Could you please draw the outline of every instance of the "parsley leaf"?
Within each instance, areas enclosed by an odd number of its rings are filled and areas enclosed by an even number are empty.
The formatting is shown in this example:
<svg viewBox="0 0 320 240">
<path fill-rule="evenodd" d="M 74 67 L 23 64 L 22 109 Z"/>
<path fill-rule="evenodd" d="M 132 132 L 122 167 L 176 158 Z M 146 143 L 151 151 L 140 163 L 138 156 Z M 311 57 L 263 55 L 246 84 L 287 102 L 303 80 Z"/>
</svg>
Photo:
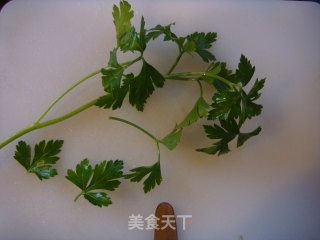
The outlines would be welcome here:
<svg viewBox="0 0 320 240">
<path fill-rule="evenodd" d="M 180 141 L 182 134 L 182 128 L 178 128 L 176 125 L 176 128 L 173 129 L 172 132 L 171 132 L 160 141 L 162 144 L 166 146 L 169 150 L 173 150 L 177 146 Z"/>
<path fill-rule="evenodd" d="M 157 71 L 154 67 L 149 64 L 144 60 L 143 59 L 143 63 L 142 68 L 140 72 L 136 77 L 131 76 L 128 76 L 129 84 L 129 102 L 134 106 L 136 106 L 137 110 L 142 111 L 143 111 L 145 102 L 153 92 L 155 89 L 155 87 L 159 88 L 163 87 L 165 80 L 161 73 Z"/>
<path fill-rule="evenodd" d="M 234 75 L 231 70 L 228 69 L 226 63 L 224 62 L 212 62 L 209 66 L 207 71 L 211 74 L 220 76 L 221 77 L 227 79 L 231 82 L 234 82 Z M 229 85 L 214 77 L 206 75 L 205 77 L 204 75 L 204 80 L 213 85 L 218 91 L 221 90 L 226 90 L 230 89 Z"/>
<path fill-rule="evenodd" d="M 177 35 L 172 32 L 170 27 L 176 23 L 172 23 L 170 24 L 165 26 L 159 25 L 149 30 L 148 29 L 147 37 L 147 41 L 151 40 L 151 39 L 153 40 L 157 38 L 162 35 L 164 35 L 164 41 L 175 41 L 178 39 Z"/>
<path fill-rule="evenodd" d="M 63 140 L 51 140 L 47 142 L 44 140 L 35 145 L 33 160 L 31 157 L 31 147 L 23 141 L 18 142 L 15 153 L 14 157 L 28 172 L 36 174 L 40 180 L 44 179 L 48 179 L 57 175 L 57 170 L 52 167 L 59 159 L 57 155 L 61 152 L 61 148 L 63 144 Z"/>
<path fill-rule="evenodd" d="M 183 120 L 181 123 L 177 124 L 173 130 L 159 142 L 166 146 L 169 150 L 173 150 L 177 146 L 180 141 L 182 134 L 182 130 L 186 127 L 192 124 L 197 121 L 202 117 L 206 117 L 208 113 L 209 105 L 204 99 L 203 97 L 200 97 L 195 104 L 192 109 L 189 113 Z"/>
<path fill-rule="evenodd" d="M 258 79 L 256 80 L 253 86 L 247 95 L 247 98 L 251 100 L 251 101 L 255 101 L 256 100 L 261 96 L 261 93 L 259 92 L 264 86 L 265 82 L 265 78 L 260 80 Z"/>
<path fill-rule="evenodd" d="M 123 52 L 130 51 L 138 50 L 140 49 L 139 44 L 138 35 L 135 30 L 134 26 L 131 25 L 131 19 L 133 18 L 134 14 L 134 13 L 131 9 L 131 5 L 126 1 L 120 1 L 120 8 L 118 8 L 115 4 L 113 7 L 113 21 L 115 25 L 116 29 L 116 32 L 117 44 Z"/>
<path fill-rule="evenodd" d="M 221 126 L 214 124 L 213 126 L 209 125 L 204 125 L 205 133 L 206 131 L 207 135 L 210 139 L 220 139 L 219 141 L 215 143 L 210 147 L 205 148 L 197 149 L 197 151 L 204 152 L 210 154 L 214 154 L 218 153 L 218 155 L 224 154 L 230 151 L 229 148 L 228 143 L 234 139 L 239 132 L 239 130 L 237 124 L 234 120 L 227 121 L 223 120 L 220 121 L 221 125 Z"/>
<path fill-rule="evenodd" d="M 156 185 L 160 185 L 160 184 L 162 180 L 161 172 L 160 163 L 159 161 L 153 165 L 149 166 L 138 167 L 130 170 L 133 173 L 130 173 L 124 176 L 126 179 L 130 179 L 131 182 L 140 182 L 142 179 L 146 177 L 146 178 L 143 183 L 144 187 L 143 188 L 145 193 L 146 193 L 152 190 Z"/>
<path fill-rule="evenodd" d="M 210 154 L 214 154 L 218 153 L 218 155 L 224 154 L 230 152 L 229 145 L 228 145 L 233 139 L 237 137 L 237 147 L 241 146 L 249 139 L 254 136 L 258 135 L 261 131 L 261 127 L 259 127 L 254 130 L 250 132 L 244 133 L 240 132 L 240 127 L 234 119 L 228 120 L 220 120 L 221 127 L 217 124 L 211 125 L 204 125 L 205 132 L 207 133 L 208 138 L 213 139 L 217 139 L 220 141 L 215 142 L 212 146 L 204 148 L 197 149 L 197 151 L 204 152 Z"/>
<path fill-rule="evenodd" d="M 237 147 L 239 147 L 243 145 L 244 143 L 245 142 L 252 137 L 257 135 L 261 132 L 262 128 L 260 127 L 259 127 L 254 130 L 250 132 L 246 133 L 239 133 L 237 141 Z"/>
<path fill-rule="evenodd" d="M 82 190 L 75 200 L 82 195 L 92 204 L 100 207 L 105 206 L 112 204 L 111 200 L 105 192 L 97 191 L 95 190 L 101 190 L 114 191 L 120 184 L 119 180 L 122 176 L 123 162 L 122 160 L 108 161 L 103 161 L 98 164 L 97 163 L 93 169 L 88 160 L 89 159 L 85 159 L 78 164 L 75 171 L 70 169 L 68 169 L 66 178 L 73 183 Z"/>
<path fill-rule="evenodd" d="M 211 106 L 212 106 L 212 110 L 210 110 L 208 118 L 209 119 L 213 120 L 221 117 L 224 119 L 238 118 L 240 116 L 241 112 L 241 93 L 237 91 L 233 91 L 221 90 L 214 94 L 213 99 L 212 97 L 213 102 Z"/>
<path fill-rule="evenodd" d="M 101 69 L 102 79 L 102 84 L 103 86 L 105 91 L 113 95 L 117 95 L 120 88 L 121 80 L 123 75 L 124 69 L 118 62 L 116 52 L 117 54 L 117 49 L 114 49 L 114 50 L 110 52 L 110 56 L 108 66 L 105 68 Z"/>
<path fill-rule="evenodd" d="M 209 105 L 204 99 L 203 97 L 200 97 L 195 104 L 190 112 L 184 119 L 181 123 L 177 125 L 177 128 L 184 128 L 192 124 L 200 119 L 200 118 L 205 117 L 206 117 L 208 113 Z"/>
<path fill-rule="evenodd" d="M 265 79 L 257 79 L 247 94 L 244 88 L 251 80 L 255 70 L 255 68 L 245 56 L 241 55 L 237 70 L 233 73 L 227 69 L 225 63 L 212 63 L 209 67 L 207 72 L 211 73 L 204 77 L 204 80 L 216 86 L 217 91 L 212 98 L 213 102 L 211 105 L 211 109 L 208 114 L 208 120 L 218 120 L 221 126 L 215 124 L 212 126 L 208 125 L 204 126 L 205 131 L 210 139 L 220 139 L 210 147 L 198 149 L 200 151 L 212 154 L 218 153 L 218 155 L 229 152 L 228 143 L 238 135 L 237 145 L 238 147 L 242 145 L 250 138 L 259 134 L 261 130 L 261 126 L 251 132 L 241 134 L 240 129 L 246 119 L 249 119 L 260 114 L 263 106 L 255 102 L 261 95 L 260 90 L 264 87 Z"/>
<path fill-rule="evenodd" d="M 257 79 L 247 94 L 243 87 L 251 80 L 255 67 L 251 65 L 249 60 L 245 56 L 241 55 L 240 62 L 235 74 L 233 74 L 223 65 L 214 64 L 209 70 L 218 76 L 225 78 L 228 78 L 231 83 L 243 83 L 237 89 L 231 88 L 226 85 L 218 79 L 208 76 L 206 80 L 212 83 L 217 87 L 217 91 L 212 98 L 213 102 L 211 106 L 212 108 L 209 112 L 208 119 L 214 120 L 219 118 L 228 119 L 239 119 L 239 124 L 242 125 L 247 118 L 249 119 L 260 114 L 263 106 L 254 102 L 261 96 L 260 90 L 264 87 L 265 79 Z"/>
<path fill-rule="evenodd" d="M 100 107 L 107 108 L 114 108 L 112 109 L 120 108 L 127 93 L 129 92 L 129 101 L 131 105 L 136 106 L 137 110 L 143 111 L 144 105 L 151 94 L 152 94 L 156 87 L 159 88 L 164 86 L 165 79 L 158 70 L 148 63 L 142 58 L 142 67 L 140 72 L 136 77 L 131 73 L 124 76 L 123 82 L 121 86 L 121 80 L 123 75 L 124 69 L 121 65 L 119 65 L 116 59 L 115 50 L 110 55 L 110 59 L 108 67 L 101 70 L 104 88 L 107 93 L 108 94 L 99 98 L 95 105 Z"/>
<path fill-rule="evenodd" d="M 250 61 L 243 55 L 241 55 L 239 64 L 235 74 L 235 79 L 237 79 L 237 82 L 241 82 L 243 86 L 246 86 L 247 84 L 251 79 L 255 71 L 255 67 L 251 65 Z"/>
<path fill-rule="evenodd" d="M 96 106 L 107 109 L 111 108 L 114 110 L 121 107 L 124 99 L 127 93 L 127 91 L 125 88 L 121 88 L 117 95 L 107 94 L 98 98 L 97 102 L 95 104 Z"/>
<path fill-rule="evenodd" d="M 116 109 L 121 107 L 124 99 L 128 91 L 128 82 L 124 79 L 122 85 L 121 83 L 122 77 L 123 79 L 124 73 L 125 67 L 119 64 L 117 60 L 117 53 L 115 48 L 114 50 L 110 52 L 110 56 L 108 66 L 105 68 L 101 69 L 102 79 L 102 84 L 107 94 L 99 98 L 95 104 L 95 105 L 99 107 Z"/>
<path fill-rule="evenodd" d="M 183 46 L 183 51 L 186 52 L 190 53 L 195 52 L 201 57 L 203 61 L 207 62 L 215 60 L 215 58 L 213 54 L 207 50 L 207 49 L 211 48 L 212 44 L 212 43 L 216 41 L 217 34 L 214 32 L 210 32 L 206 33 L 202 32 L 196 32 L 192 34 L 191 34 L 186 37 L 186 41 Z"/>
<path fill-rule="evenodd" d="M 242 92 L 242 109 L 241 122 L 244 122 L 246 118 L 251 119 L 252 117 L 260 115 L 262 111 L 262 105 L 260 104 L 255 103 L 254 101 L 259 98 L 261 94 L 258 92 L 260 90 L 257 90 L 257 92 L 252 95 L 253 93 L 254 92 L 250 91 L 251 92 L 250 96 L 248 93 L 248 95 L 244 92 Z M 263 85 L 265 80 L 263 78 L 262 80 L 258 80 L 257 79 L 256 84 Z"/>
<path fill-rule="evenodd" d="M 139 49 L 142 54 L 146 48 L 147 40 L 145 25 L 145 21 L 143 15 L 141 18 L 140 28 L 139 39 Z"/>
</svg>

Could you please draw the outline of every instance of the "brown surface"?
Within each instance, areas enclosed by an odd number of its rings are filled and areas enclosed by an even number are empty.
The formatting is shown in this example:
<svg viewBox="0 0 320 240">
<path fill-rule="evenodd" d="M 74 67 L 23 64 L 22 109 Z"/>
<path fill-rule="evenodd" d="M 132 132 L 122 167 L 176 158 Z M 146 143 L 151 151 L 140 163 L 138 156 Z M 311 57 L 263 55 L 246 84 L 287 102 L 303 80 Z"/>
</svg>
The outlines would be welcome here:
<svg viewBox="0 0 320 240">
<path fill-rule="evenodd" d="M 160 229 L 155 229 L 154 238 L 154 240 L 176 240 L 178 239 L 177 234 L 177 229 L 175 216 L 174 214 L 174 210 L 172 206 L 168 203 L 163 202 L 159 204 L 156 210 L 155 215 L 158 219 L 157 221 L 158 227 Z M 169 218 L 172 222 L 170 221 L 171 226 L 169 226 L 165 227 L 167 222 L 164 220 L 168 218 L 164 215 L 167 215 L 174 216 Z"/>
</svg>

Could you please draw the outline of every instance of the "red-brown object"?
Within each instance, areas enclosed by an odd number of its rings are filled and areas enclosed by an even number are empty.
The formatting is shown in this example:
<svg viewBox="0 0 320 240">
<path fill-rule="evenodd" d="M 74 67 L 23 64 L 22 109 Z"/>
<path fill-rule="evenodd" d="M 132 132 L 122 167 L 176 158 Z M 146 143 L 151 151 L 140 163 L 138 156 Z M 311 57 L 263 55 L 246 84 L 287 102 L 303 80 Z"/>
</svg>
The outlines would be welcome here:
<svg viewBox="0 0 320 240">
<path fill-rule="evenodd" d="M 164 202 L 160 203 L 156 209 L 155 216 L 158 218 L 157 223 L 158 229 L 155 229 L 154 236 L 154 240 L 176 240 L 178 239 L 177 235 L 177 231 L 176 220 L 173 207 L 168 203 Z"/>
</svg>

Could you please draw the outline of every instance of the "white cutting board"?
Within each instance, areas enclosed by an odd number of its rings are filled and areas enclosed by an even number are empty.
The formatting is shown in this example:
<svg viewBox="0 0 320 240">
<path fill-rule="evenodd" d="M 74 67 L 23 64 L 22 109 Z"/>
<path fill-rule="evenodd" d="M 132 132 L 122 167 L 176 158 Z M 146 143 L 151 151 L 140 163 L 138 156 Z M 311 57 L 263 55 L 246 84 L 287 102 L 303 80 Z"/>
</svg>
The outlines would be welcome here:
<svg viewBox="0 0 320 240">
<path fill-rule="evenodd" d="M 217 59 L 228 62 L 230 67 L 235 69 L 242 52 L 256 65 L 255 77 L 268 77 L 260 102 L 264 105 L 263 114 L 249 123 L 248 130 L 261 124 L 264 131 L 257 137 L 252 139 L 239 149 L 232 148 L 231 153 L 218 157 L 195 152 L 195 148 L 209 145 L 211 141 L 206 139 L 200 123 L 187 129 L 178 148 L 171 152 L 162 147 L 162 163 L 163 181 L 161 185 L 145 196 L 140 184 L 124 182 L 117 191 L 110 194 L 114 203 L 110 207 L 101 209 L 93 206 L 83 199 L 72 202 L 79 190 L 64 178 L 68 168 L 72 168 L 84 158 L 88 158 L 94 163 L 106 159 L 124 159 L 127 170 L 134 167 L 153 163 L 156 159 L 156 150 L 152 141 L 136 130 L 120 123 L 108 120 L 110 115 L 126 118 L 144 127 L 157 136 L 164 136 L 190 109 L 198 95 L 198 85 L 172 82 L 167 82 L 164 88 L 156 92 L 150 99 L 144 113 L 138 113 L 126 103 L 124 109 L 115 112 L 93 108 L 61 124 L 31 133 L 21 138 L 32 145 L 43 139 L 65 139 L 65 144 L 57 168 L 60 175 L 50 180 L 40 182 L 34 175 L 26 174 L 23 168 L 12 158 L 17 140 L 0 151 L 0 240 L 23 240 L 153 239 L 153 230 L 128 230 L 128 221 L 131 214 L 147 217 L 153 213 L 158 203 L 166 201 L 172 204 L 177 214 L 192 215 L 192 222 L 182 231 L 182 221 L 178 219 L 179 237 L 183 240 L 237 240 L 241 234 L 247 240 L 311 240 L 320 238 L 320 106 L 320 28 L 320 6 L 314 3 L 298 2 L 266 2 L 164 1 L 132 1 L 137 24 L 143 12 L 148 27 L 176 22 L 175 31 L 183 35 L 196 31 L 218 31 L 218 40 L 213 46 Z M 31 1 L 13 1 L 0 12 L 0 138 L 4 139 L 19 129 L 33 122 L 42 111 L 63 91 L 80 78 L 106 64 L 109 52 L 115 45 L 115 33 L 111 14 L 113 1 Z M 49 114 L 48 118 L 56 117 L 102 94 L 99 78 L 95 78 L 77 89 Z M 175 58 L 176 47 L 171 44 L 156 42 L 150 48 L 147 55 L 148 60 L 164 72 Z M 177 70 L 194 70 L 203 67 L 198 58 L 185 56 Z"/>
</svg>

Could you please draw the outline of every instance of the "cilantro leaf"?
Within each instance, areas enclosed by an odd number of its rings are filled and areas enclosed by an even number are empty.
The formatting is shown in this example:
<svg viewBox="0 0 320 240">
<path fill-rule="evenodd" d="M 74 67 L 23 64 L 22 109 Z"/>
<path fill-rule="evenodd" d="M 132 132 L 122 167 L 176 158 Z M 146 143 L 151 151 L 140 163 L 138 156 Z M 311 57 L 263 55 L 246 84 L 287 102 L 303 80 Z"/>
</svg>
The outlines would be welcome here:
<svg viewBox="0 0 320 240">
<path fill-rule="evenodd" d="M 213 54 L 207 50 L 207 49 L 211 48 L 212 44 L 212 43 L 216 41 L 217 34 L 214 32 L 210 32 L 206 33 L 202 32 L 196 32 L 192 34 L 191 34 L 186 37 L 186 41 L 183 46 L 183 51 L 186 52 L 190 53 L 195 52 L 201 57 L 203 61 L 208 62 L 214 60 L 215 60 L 215 58 Z"/>
<path fill-rule="evenodd" d="M 14 157 L 28 172 L 36 174 L 36 175 L 40 180 L 44 179 L 48 179 L 57 175 L 57 170 L 52 167 L 59 159 L 57 155 L 61 152 L 61 148 L 63 144 L 63 140 L 50 140 L 47 142 L 44 140 L 35 145 L 33 160 L 31 154 L 31 147 L 23 141 L 18 142 L 15 153 Z"/>
<path fill-rule="evenodd" d="M 115 5 L 113 7 L 113 21 L 115 25 L 116 29 L 117 46 L 124 52 L 129 51 L 139 50 L 139 44 L 138 35 L 135 30 L 134 26 L 132 26 L 131 21 L 134 15 L 134 13 L 131 9 L 131 5 L 126 1 L 122 0 L 121 2 L 120 0 L 120 8 Z"/>
<path fill-rule="evenodd" d="M 76 165 L 76 171 L 68 169 L 66 178 L 73 183 L 82 190 L 75 200 L 82 195 L 92 204 L 101 207 L 110 205 L 112 202 L 110 198 L 105 192 L 97 191 L 95 190 L 101 190 L 114 191 L 120 184 L 119 180 L 122 176 L 123 162 L 122 160 L 108 161 L 103 161 L 98 164 L 97 163 L 93 169 L 90 164 L 88 159 L 85 159 Z"/>
<path fill-rule="evenodd" d="M 154 67 L 149 64 L 144 60 L 143 59 L 143 63 L 142 68 L 139 74 L 135 77 L 132 76 L 128 78 L 129 84 L 129 102 L 134 106 L 136 106 L 137 110 L 142 111 L 143 111 L 145 102 L 153 92 L 155 89 L 155 87 L 159 88 L 163 87 L 165 80 L 161 73 L 157 71 Z"/>
<path fill-rule="evenodd" d="M 160 185 L 160 184 L 162 180 L 161 172 L 160 163 L 159 161 L 153 165 L 149 166 L 138 167 L 130 170 L 132 172 L 124 176 L 126 179 L 130 179 L 131 182 L 140 182 L 142 179 L 146 177 L 146 178 L 143 183 L 144 187 L 143 188 L 145 193 L 146 193 L 152 190 L 156 185 Z"/>
</svg>

